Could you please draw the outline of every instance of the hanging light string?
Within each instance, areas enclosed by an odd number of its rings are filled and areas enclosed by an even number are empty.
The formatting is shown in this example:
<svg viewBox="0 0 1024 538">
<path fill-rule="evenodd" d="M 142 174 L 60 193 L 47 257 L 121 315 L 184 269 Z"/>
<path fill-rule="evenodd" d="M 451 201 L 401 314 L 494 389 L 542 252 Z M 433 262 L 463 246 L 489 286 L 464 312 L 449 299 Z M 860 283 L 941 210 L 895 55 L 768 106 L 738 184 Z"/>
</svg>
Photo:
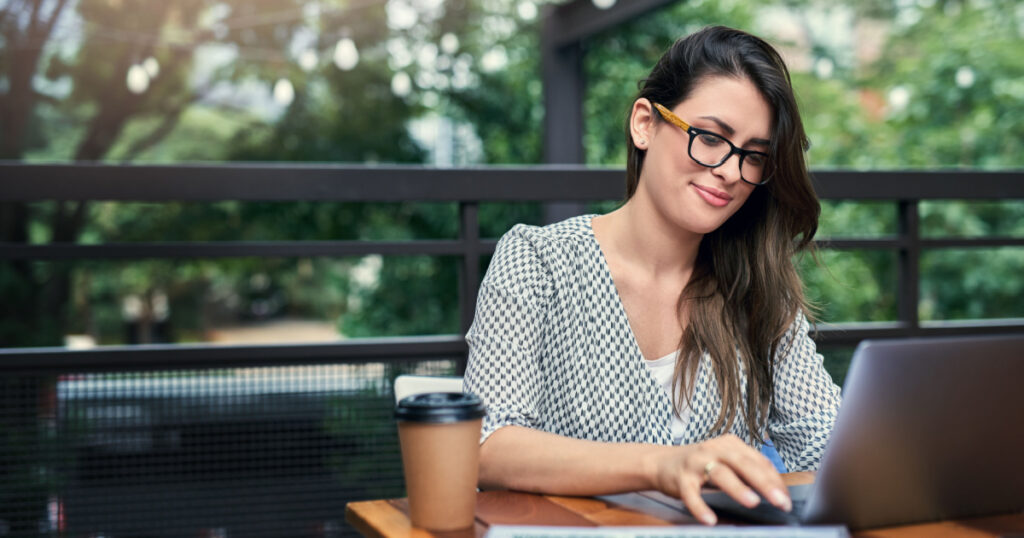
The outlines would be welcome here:
<svg viewBox="0 0 1024 538">
<path fill-rule="evenodd" d="M 64 32 L 57 32 L 47 39 L 19 43 L 15 48 L 21 49 L 38 48 L 44 46 L 49 42 L 69 41 L 79 39 L 84 35 L 118 42 L 169 48 L 183 50 L 192 50 L 199 46 L 218 43 L 235 45 L 240 57 L 264 61 L 289 61 L 288 57 L 274 49 L 244 45 L 215 39 L 215 29 L 203 29 L 199 31 L 203 37 L 212 37 L 208 40 L 196 37 L 197 31 L 181 31 L 179 36 L 155 36 L 149 33 L 102 25 L 82 18 L 81 24 L 87 28 L 73 28 Z M 256 28 L 262 26 L 298 21 L 308 17 L 303 8 L 298 8 L 263 14 L 242 15 L 229 21 L 213 23 L 217 27 L 228 31 Z M 352 14 L 365 9 L 381 5 L 379 0 L 362 0 L 343 7 L 318 8 L 316 18 L 326 17 L 331 18 Z"/>
<path fill-rule="evenodd" d="M 353 14 L 365 9 L 382 5 L 379 0 L 360 0 L 344 6 L 324 7 L 317 2 L 311 10 L 308 6 L 267 13 L 242 14 L 228 20 L 219 20 L 206 24 L 204 28 L 193 30 L 175 29 L 162 35 L 105 26 L 80 17 L 72 23 L 58 24 L 58 29 L 69 28 L 37 43 L 22 43 L 16 48 L 41 47 L 49 42 L 58 43 L 87 37 L 150 47 L 189 51 L 205 45 L 229 45 L 238 59 L 254 62 L 291 65 L 297 62 L 302 71 L 311 72 L 319 62 L 319 54 L 325 52 L 325 47 L 308 47 L 294 56 L 276 48 L 258 47 L 225 40 L 218 35 L 231 31 L 245 30 L 263 26 L 294 22 L 306 19 L 315 19 L 314 25 L 324 19 Z M 133 63 L 126 74 L 126 84 L 133 93 L 143 93 L 148 89 L 150 81 L 159 74 L 159 64 L 155 58 L 149 57 L 145 61 Z M 332 61 L 339 69 L 347 71 L 355 68 L 359 61 L 359 52 L 355 42 L 348 35 L 348 31 L 343 29 L 341 38 L 333 45 Z M 288 79 L 281 78 L 275 82 L 273 93 L 279 102 L 291 102 L 295 90 Z M 392 91 L 399 96 L 407 96 L 412 87 L 407 73 L 400 71 L 392 79 Z M 520 2 L 520 12 L 524 3 L 536 5 L 532 2 Z M 68 20 L 66 15 L 60 22 Z M 455 36 L 447 33 L 446 38 Z"/>
<path fill-rule="evenodd" d="M 133 30 L 106 26 L 87 20 L 79 21 L 91 28 L 85 32 L 93 36 L 120 42 L 160 46 L 182 49 L 191 49 L 204 44 L 221 42 L 215 39 L 210 41 L 197 41 L 193 33 L 178 40 L 171 40 L 167 38 Z M 298 21 L 308 16 L 302 8 L 297 8 L 262 14 L 241 15 L 227 22 L 217 22 L 218 27 L 228 30 L 249 29 L 267 25 Z M 352 14 L 365 9 L 383 5 L 380 0 L 361 0 L 342 7 L 318 8 L 317 17 L 334 17 Z M 68 41 L 81 38 L 82 34 L 73 29 L 65 32 L 56 32 L 48 38 L 18 43 L 14 48 L 19 49 L 39 48 L 50 42 Z M 506 12 L 484 9 L 482 15 L 507 16 Z M 234 44 L 241 48 L 260 50 L 256 47 Z M 56 30 L 68 25 L 58 22 Z M 212 32 L 209 28 L 202 30 L 207 33 Z"/>
</svg>

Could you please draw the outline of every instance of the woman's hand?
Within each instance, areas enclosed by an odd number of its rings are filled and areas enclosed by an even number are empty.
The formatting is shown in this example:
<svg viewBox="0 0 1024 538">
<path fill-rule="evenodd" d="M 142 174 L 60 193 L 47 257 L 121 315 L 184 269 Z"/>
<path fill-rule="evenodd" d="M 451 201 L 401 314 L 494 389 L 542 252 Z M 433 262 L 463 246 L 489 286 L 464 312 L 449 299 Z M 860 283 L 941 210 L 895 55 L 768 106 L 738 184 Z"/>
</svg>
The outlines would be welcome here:
<svg viewBox="0 0 1024 538">
<path fill-rule="evenodd" d="M 742 505 L 753 508 L 761 501 L 758 493 L 780 509 L 791 511 L 791 501 L 781 476 L 767 458 L 734 435 L 729 434 L 700 443 L 659 451 L 653 466 L 653 481 L 656 488 L 664 493 L 680 498 L 692 515 L 707 525 L 714 525 L 718 519 L 701 497 L 700 488 L 705 484 L 711 484 L 718 487 Z"/>
</svg>

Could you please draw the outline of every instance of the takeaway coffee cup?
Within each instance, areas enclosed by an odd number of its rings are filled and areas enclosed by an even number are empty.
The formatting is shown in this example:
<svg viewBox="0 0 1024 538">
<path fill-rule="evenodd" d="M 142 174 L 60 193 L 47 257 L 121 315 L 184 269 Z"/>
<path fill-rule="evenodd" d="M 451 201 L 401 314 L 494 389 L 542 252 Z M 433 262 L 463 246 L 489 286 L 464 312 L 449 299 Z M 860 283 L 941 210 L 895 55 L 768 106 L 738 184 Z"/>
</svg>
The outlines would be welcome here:
<svg viewBox="0 0 1024 538">
<path fill-rule="evenodd" d="M 474 519 L 479 457 L 479 442 L 482 419 L 486 412 L 481 400 L 474 395 L 462 393 L 427 393 L 406 397 L 398 403 L 395 413 L 397 420 L 412 526 L 435 531 L 447 531 L 467 528 L 473 525 Z"/>
</svg>

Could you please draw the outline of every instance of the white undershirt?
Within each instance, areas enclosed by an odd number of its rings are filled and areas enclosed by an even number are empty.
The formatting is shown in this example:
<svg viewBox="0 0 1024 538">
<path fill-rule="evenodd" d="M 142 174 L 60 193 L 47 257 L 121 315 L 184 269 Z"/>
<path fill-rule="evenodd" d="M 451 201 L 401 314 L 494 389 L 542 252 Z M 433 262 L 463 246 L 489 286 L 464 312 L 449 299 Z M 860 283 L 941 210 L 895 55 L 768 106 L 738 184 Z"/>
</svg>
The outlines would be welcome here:
<svg viewBox="0 0 1024 538">
<path fill-rule="evenodd" d="M 674 400 L 678 385 L 673 383 L 673 376 L 678 350 L 658 359 L 643 361 L 658 383 L 667 391 L 670 401 Z M 682 406 L 678 417 L 674 412 L 672 416 L 671 429 L 672 443 L 677 446 L 681 443 L 690 414 L 689 406 L 685 402 L 679 402 Z"/>
</svg>

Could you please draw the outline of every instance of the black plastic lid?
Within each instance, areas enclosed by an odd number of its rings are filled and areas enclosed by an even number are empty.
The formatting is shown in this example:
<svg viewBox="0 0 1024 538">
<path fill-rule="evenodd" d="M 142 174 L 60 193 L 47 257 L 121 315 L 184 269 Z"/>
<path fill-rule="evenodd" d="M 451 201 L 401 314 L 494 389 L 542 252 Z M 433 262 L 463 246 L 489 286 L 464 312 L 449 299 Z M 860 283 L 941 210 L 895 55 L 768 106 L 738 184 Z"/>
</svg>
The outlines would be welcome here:
<svg viewBox="0 0 1024 538">
<path fill-rule="evenodd" d="M 437 392 L 419 394 L 403 398 L 396 407 L 395 416 L 398 420 L 414 422 L 447 423 L 480 418 L 486 415 L 486 409 L 480 399 L 473 394 L 461 393 L 446 393 Z"/>
</svg>

